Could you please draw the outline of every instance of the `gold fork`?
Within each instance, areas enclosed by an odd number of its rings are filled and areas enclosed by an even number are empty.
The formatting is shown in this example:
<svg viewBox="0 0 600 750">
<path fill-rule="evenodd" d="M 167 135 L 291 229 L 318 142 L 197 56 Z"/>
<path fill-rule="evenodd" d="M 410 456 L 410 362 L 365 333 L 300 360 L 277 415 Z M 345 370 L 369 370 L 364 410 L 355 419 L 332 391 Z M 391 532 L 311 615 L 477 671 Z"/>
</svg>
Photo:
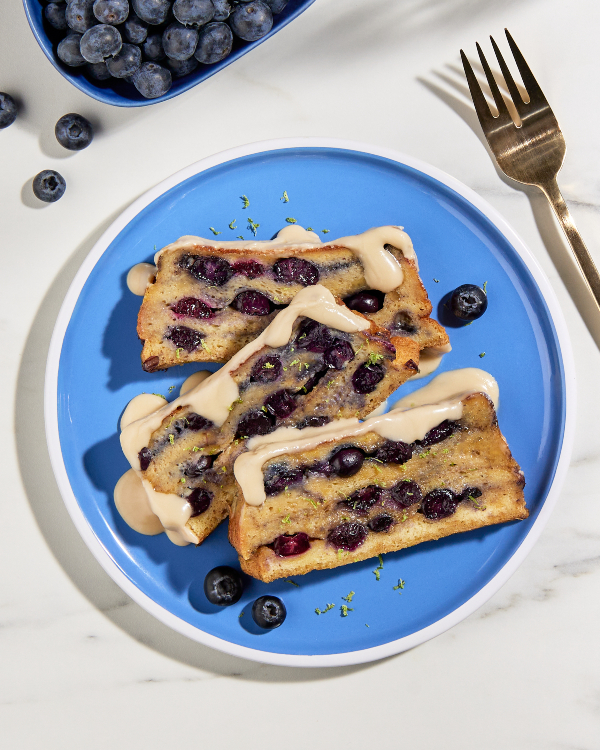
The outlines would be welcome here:
<svg viewBox="0 0 600 750">
<path fill-rule="evenodd" d="M 537 186 L 546 196 L 565 234 L 597 306 L 600 311 L 600 275 L 576 227 L 558 187 L 556 177 L 562 165 L 566 150 L 565 141 L 555 116 L 535 78 L 509 32 L 505 29 L 506 36 L 530 101 L 524 101 L 497 45 L 491 36 L 491 41 L 514 106 L 521 121 L 519 126 L 514 123 L 494 77 L 479 44 L 477 50 L 498 112 L 496 116 L 492 114 L 471 66 L 462 49 L 461 56 L 470 91 L 478 118 L 491 150 L 503 172 L 509 177 L 521 183 Z"/>
</svg>

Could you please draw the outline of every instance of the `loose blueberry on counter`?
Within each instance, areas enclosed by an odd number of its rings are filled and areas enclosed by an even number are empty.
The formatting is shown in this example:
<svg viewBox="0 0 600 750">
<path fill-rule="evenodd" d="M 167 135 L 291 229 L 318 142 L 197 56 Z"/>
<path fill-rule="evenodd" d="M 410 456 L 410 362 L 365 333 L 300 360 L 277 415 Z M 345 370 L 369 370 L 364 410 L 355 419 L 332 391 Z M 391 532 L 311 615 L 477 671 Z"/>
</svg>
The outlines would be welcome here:
<svg viewBox="0 0 600 750">
<path fill-rule="evenodd" d="M 68 35 L 59 42 L 57 49 L 57 56 L 62 62 L 71 67 L 76 67 L 84 65 L 86 61 L 81 54 L 80 47 L 80 42 L 82 38 L 82 34 L 78 33 L 73 33 Z"/>
<path fill-rule="evenodd" d="M 214 310 L 201 300 L 193 297 L 186 297 L 179 300 L 176 304 L 171 307 L 171 311 L 177 316 L 186 317 L 190 317 L 198 319 L 207 319 L 213 317 L 214 313 Z"/>
<path fill-rule="evenodd" d="M 118 30 L 114 27 L 107 24 L 98 24 L 85 32 L 80 42 L 80 51 L 85 60 L 90 63 L 96 63 L 104 61 L 108 58 L 117 55 L 122 46 L 122 39 Z"/>
<path fill-rule="evenodd" d="M 66 4 L 53 2 L 48 4 L 44 10 L 45 18 L 52 27 L 58 30 L 65 30 L 69 27 L 66 18 Z"/>
<path fill-rule="evenodd" d="M 141 44 L 146 40 L 148 33 L 147 25 L 136 15 L 134 13 L 130 13 L 128 18 L 123 25 L 123 35 L 126 41 L 133 44 Z"/>
<path fill-rule="evenodd" d="M 271 10 L 267 4 L 261 0 L 253 0 L 255 1 L 236 6 L 228 19 L 234 33 L 240 38 L 246 41 L 254 41 L 263 37 L 271 30 L 273 23 L 273 18 Z"/>
<path fill-rule="evenodd" d="M 195 59 L 204 64 L 212 64 L 220 61 L 224 59 L 230 54 L 233 44 L 233 35 L 231 29 L 227 24 L 220 22 L 212 22 L 200 29 L 199 33 L 198 44 L 195 53 Z"/>
<path fill-rule="evenodd" d="M 297 283 L 306 286 L 318 284 L 319 278 L 319 270 L 312 262 L 296 257 L 279 259 L 273 266 L 273 272 L 277 281 L 284 283 Z M 231 17 L 240 11 L 243 12 L 247 6 L 238 6 Z M 234 27 L 234 32 L 238 34 Z"/>
<path fill-rule="evenodd" d="M 96 0 L 93 4 L 93 12 L 97 20 L 103 24 L 117 25 L 123 23 L 127 18 L 129 14 L 129 4 L 128 0 Z"/>
<path fill-rule="evenodd" d="M 94 0 L 71 0 L 67 5 L 65 15 L 68 26 L 74 31 L 81 34 L 85 33 L 89 29 L 97 23 L 96 19 L 93 12 L 93 8 Z"/>
<path fill-rule="evenodd" d="M 260 627 L 266 629 L 273 629 L 279 627 L 284 621 L 287 614 L 285 606 L 280 598 L 273 596 L 266 595 L 256 599 L 252 606 L 252 616 L 256 624 Z"/>
<path fill-rule="evenodd" d="M 17 106 L 13 97 L 6 93 L 0 91 L 0 129 L 3 129 L 11 125 L 15 120 L 17 116 Z"/>
<path fill-rule="evenodd" d="M 431 491 L 424 498 L 421 506 L 421 510 L 424 516 L 430 520 L 439 520 L 450 516 L 455 513 L 460 498 L 455 495 L 452 491 L 446 488 L 439 488 Z"/>
<path fill-rule="evenodd" d="M 140 67 L 142 62 L 142 54 L 140 48 L 136 45 L 125 43 L 118 54 L 108 59 L 106 63 L 108 70 L 113 77 L 123 79 L 128 78 L 136 73 Z"/>
<path fill-rule="evenodd" d="M 352 551 L 356 549 L 364 543 L 368 532 L 365 526 L 357 522 L 347 522 L 339 525 L 330 531 L 327 537 L 328 542 L 338 549 L 344 549 L 347 551 Z"/>
<path fill-rule="evenodd" d="M 380 364 L 361 364 L 353 374 L 352 379 L 353 388 L 356 392 L 362 394 L 367 394 L 373 392 L 379 383 L 385 377 L 385 370 Z"/>
<path fill-rule="evenodd" d="M 35 176 L 32 187 L 35 195 L 39 200 L 49 203 L 55 202 L 63 196 L 66 188 L 66 183 L 63 177 L 57 172 L 53 170 L 44 170 Z"/>
<path fill-rule="evenodd" d="M 280 359 L 276 356 L 266 356 L 259 359 L 254 365 L 252 369 L 250 378 L 251 382 L 266 383 L 274 382 L 281 376 L 283 369 Z"/>
<path fill-rule="evenodd" d="M 366 290 L 347 297 L 344 301 L 348 308 L 363 313 L 374 313 L 378 311 L 382 308 L 385 295 L 381 292 L 373 290 Z"/>
<path fill-rule="evenodd" d="M 364 461 L 364 454 L 359 448 L 341 448 L 329 459 L 329 463 L 332 469 L 339 477 L 346 478 L 352 476 L 358 472 L 362 466 Z"/>
<path fill-rule="evenodd" d="M 189 352 L 195 351 L 201 346 L 204 334 L 194 329 L 184 326 L 172 326 L 166 333 L 165 338 L 171 340 L 176 348 L 181 348 Z"/>
<path fill-rule="evenodd" d="M 482 288 L 472 284 L 464 284 L 455 289 L 450 299 L 450 311 L 457 317 L 464 320 L 471 321 L 478 319 L 485 313 L 488 304 L 487 295 Z"/>
<path fill-rule="evenodd" d="M 74 151 L 79 151 L 89 146 L 93 138 L 93 129 L 91 123 L 84 117 L 75 113 L 71 113 L 63 116 L 58 120 L 55 126 L 55 135 L 57 140 L 64 148 Z"/>
<path fill-rule="evenodd" d="M 186 498 L 187 502 L 191 505 L 192 510 L 191 517 L 196 517 L 207 511 L 212 501 L 212 493 L 202 488 L 195 488 Z"/>
<path fill-rule="evenodd" d="M 133 83 L 140 94 L 146 98 L 152 99 L 162 96 L 168 92 L 172 85 L 172 77 L 170 71 L 153 62 L 145 62 L 133 76 Z"/>
<path fill-rule="evenodd" d="M 292 535 L 282 535 L 276 538 L 273 547 L 276 554 L 281 557 L 286 557 L 301 554 L 307 551 L 310 547 L 310 540 L 307 534 L 302 531 Z"/>
<path fill-rule="evenodd" d="M 132 7 L 137 16 L 142 20 L 151 25 L 161 25 L 167 18 L 171 4 L 170 0 L 131 0 Z"/>
<path fill-rule="evenodd" d="M 280 419 L 285 419 L 293 413 L 297 407 L 293 391 L 282 389 L 272 394 L 265 400 L 264 405 L 270 414 Z"/>
<path fill-rule="evenodd" d="M 215 7 L 212 0 L 175 0 L 172 7 L 173 15 L 181 24 L 193 26 L 203 26 L 213 19 L 215 12 Z"/>
<path fill-rule="evenodd" d="M 260 292 L 253 290 L 249 290 L 239 293 L 232 302 L 231 306 L 238 311 L 246 315 L 259 316 L 265 316 L 270 314 L 272 310 L 271 302 L 265 295 Z"/>
<path fill-rule="evenodd" d="M 185 26 L 178 22 L 173 22 L 163 31 L 162 42 L 164 51 L 169 58 L 181 61 L 191 58 L 194 54 L 198 41 L 198 31 L 193 28 Z"/>
<path fill-rule="evenodd" d="M 231 567 L 225 566 L 218 566 L 210 571 L 206 576 L 204 582 L 204 591 L 209 601 L 213 604 L 220 606 L 229 606 L 236 603 L 240 599 L 243 592 L 243 582 L 240 573 Z"/>
</svg>

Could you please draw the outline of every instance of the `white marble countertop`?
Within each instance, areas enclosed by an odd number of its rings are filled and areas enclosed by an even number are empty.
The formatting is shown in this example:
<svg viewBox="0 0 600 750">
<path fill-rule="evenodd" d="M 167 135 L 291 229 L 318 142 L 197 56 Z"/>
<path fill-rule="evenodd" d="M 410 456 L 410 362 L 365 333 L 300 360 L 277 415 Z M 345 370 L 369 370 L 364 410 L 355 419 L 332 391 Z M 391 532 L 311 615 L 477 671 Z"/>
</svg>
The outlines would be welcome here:
<svg viewBox="0 0 600 750">
<path fill-rule="evenodd" d="M 125 747 L 158 750 L 176 743 L 218 747 L 283 747 L 294 750 L 314 745 L 504 750 L 597 750 L 600 744 L 600 406 L 597 396 L 600 356 L 582 312 L 600 342 L 598 321 L 585 310 L 585 293 L 543 197 L 502 177 L 486 152 L 460 69 L 459 48 L 474 58 L 476 43 L 509 27 L 553 106 L 569 146 L 559 182 L 594 259 L 600 263 L 600 140 L 597 135 L 600 116 L 600 6 L 592 0 L 395 0 L 321 0 L 272 39 L 203 84 L 167 103 L 136 109 L 120 109 L 98 103 L 76 90 L 51 67 L 31 35 L 20 1 L 3 2 L 0 30 L 0 90 L 18 95 L 24 105 L 16 123 L 0 133 L 0 239 L 5 267 L 0 305 L 1 387 L 6 414 L 0 456 L 3 484 L 0 532 L 0 746 L 9 750 Z M 313 135 L 345 138 L 403 151 L 453 175 L 488 200 L 522 236 L 544 269 L 558 297 L 572 336 L 578 379 L 577 431 L 572 461 L 562 496 L 537 544 L 516 573 L 487 604 L 450 631 L 402 655 L 359 667 L 307 670 L 266 666 L 218 653 L 170 631 L 130 600 L 102 570 L 81 540 L 65 510 L 50 467 L 43 430 L 43 376 L 50 336 L 62 299 L 75 272 L 101 233 L 134 198 L 182 167 L 226 148 L 270 138 Z M 75 155 L 63 150 L 54 142 L 54 122 L 66 112 L 80 112 L 97 126 L 93 147 Z M 43 168 L 56 168 L 68 178 L 68 191 L 59 203 L 43 207 L 30 195 L 31 178 Z"/>
</svg>

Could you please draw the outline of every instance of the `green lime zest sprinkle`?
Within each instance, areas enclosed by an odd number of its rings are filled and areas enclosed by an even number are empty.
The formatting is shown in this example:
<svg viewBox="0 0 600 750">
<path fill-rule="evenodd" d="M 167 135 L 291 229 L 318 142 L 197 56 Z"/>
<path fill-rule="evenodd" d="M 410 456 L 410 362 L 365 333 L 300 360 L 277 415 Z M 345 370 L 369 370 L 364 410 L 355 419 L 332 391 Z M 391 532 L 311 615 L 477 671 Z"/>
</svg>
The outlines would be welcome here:
<svg viewBox="0 0 600 750">
<path fill-rule="evenodd" d="M 284 524 L 291 524 L 291 521 L 289 513 L 286 517 L 281 520 L 281 523 Z"/>
<path fill-rule="evenodd" d="M 180 483 L 185 483 L 186 481 L 185 477 L 183 477 L 180 479 Z"/>
<path fill-rule="evenodd" d="M 486 354 L 486 352 L 483 352 L 479 354 L 479 358 L 483 358 Z"/>
<path fill-rule="evenodd" d="M 161 394 L 157 393 L 153 393 L 152 395 L 154 395 L 164 399 L 165 400 L 167 400 L 165 396 Z"/>
<path fill-rule="evenodd" d="M 210 348 L 202 338 L 201 341 L 201 345 L 202 347 L 205 351 L 210 352 Z"/>
<path fill-rule="evenodd" d="M 244 209 L 248 208 L 250 204 L 249 200 L 246 195 L 243 195 L 240 197 L 243 202 L 243 204 L 242 208 Z"/>
<path fill-rule="evenodd" d="M 318 509 L 318 506 L 316 502 L 310 498 L 306 498 L 307 501 L 316 509 Z"/>
<path fill-rule="evenodd" d="M 355 593 L 356 592 L 352 591 L 346 596 L 341 598 L 345 601 L 349 603 L 351 603 Z"/>
<path fill-rule="evenodd" d="M 184 350 L 184 348 L 182 347 L 180 347 L 176 349 L 176 358 L 179 359 L 180 357 L 180 352 Z"/>
<path fill-rule="evenodd" d="M 169 441 L 172 446 L 174 443 L 174 434 L 169 434 Z"/>
<path fill-rule="evenodd" d="M 263 365 L 263 369 L 273 369 L 274 367 L 274 365 L 268 362 L 265 362 Z"/>
<path fill-rule="evenodd" d="M 383 568 L 384 567 L 382 555 L 380 555 L 382 554 L 378 555 L 379 564 L 378 566 L 373 572 L 378 582 L 380 579 L 380 572 Z"/>
<path fill-rule="evenodd" d="M 243 611 L 239 614 L 238 618 L 240 618 L 244 616 L 244 611 Z"/>
<path fill-rule="evenodd" d="M 283 195 L 281 199 L 284 203 L 288 203 L 289 202 L 289 198 L 287 193 L 288 192 L 284 190 L 283 193 Z"/>
<path fill-rule="evenodd" d="M 341 605 L 341 616 L 344 617 L 348 616 L 348 612 L 350 611 L 354 611 L 353 608 L 350 608 L 346 605 Z"/>
<path fill-rule="evenodd" d="M 316 609 L 315 607 L 315 613 L 318 615 L 323 614 L 335 608 L 335 605 L 332 603 L 327 603 L 326 608 L 322 610 L 317 607 Z"/>
<path fill-rule="evenodd" d="M 229 228 L 233 230 L 238 227 L 235 226 L 237 219 L 235 219 L 228 224 Z"/>
<path fill-rule="evenodd" d="M 404 589 L 405 585 L 405 581 L 402 579 L 398 579 L 398 585 L 394 586 L 393 589 L 394 590 L 400 590 Z"/>
<path fill-rule="evenodd" d="M 478 501 L 476 498 L 469 494 L 468 499 L 472 501 L 477 509 L 481 510 L 485 510 L 487 506 L 482 506 Z"/>
<path fill-rule="evenodd" d="M 244 237 L 242 235 L 240 235 L 238 236 L 236 237 L 242 240 L 244 240 Z"/>
<path fill-rule="evenodd" d="M 483 285 L 483 292 L 486 293 L 487 293 L 487 286 L 488 282 L 486 280 Z"/>
<path fill-rule="evenodd" d="M 218 235 L 222 233 L 221 231 L 218 231 L 214 228 L 213 227 L 209 227 L 210 231 L 212 231 L 214 235 Z"/>
<path fill-rule="evenodd" d="M 307 231 L 313 231 L 313 228 L 311 227 L 307 227 Z"/>
<path fill-rule="evenodd" d="M 199 451 L 199 447 L 198 446 L 194 446 L 192 449 L 193 452 L 195 452 Z"/>
<path fill-rule="evenodd" d="M 299 587 L 299 584 L 290 579 L 286 579 L 286 581 L 285 582 L 290 584 L 296 587 Z"/>
<path fill-rule="evenodd" d="M 403 515 L 401 519 L 401 522 L 405 522 L 407 520 L 408 516 L 406 513 L 403 513 Z"/>
<path fill-rule="evenodd" d="M 435 278 L 432 280 L 436 283 L 439 283 L 439 279 Z"/>
<path fill-rule="evenodd" d="M 365 625 L 368 629 L 370 626 L 369 625 L 365 623 Z"/>
<path fill-rule="evenodd" d="M 378 354 L 374 352 L 370 352 L 369 355 L 366 365 L 369 366 L 375 364 L 380 360 L 384 358 L 383 354 Z"/>
<path fill-rule="evenodd" d="M 248 218 L 248 227 L 252 232 L 255 237 L 257 233 L 257 228 L 259 228 L 260 224 L 255 222 L 250 218 Z"/>
<path fill-rule="evenodd" d="M 286 218 L 286 222 L 292 224 L 296 224 L 297 222 L 296 218 L 288 217 Z"/>
<path fill-rule="evenodd" d="M 174 390 L 176 386 L 175 385 L 171 385 L 170 387 L 169 385 L 168 391 L 169 393 L 173 391 Z"/>
<path fill-rule="evenodd" d="M 326 234 L 330 232 L 330 230 L 328 229 L 323 229 L 320 231 L 324 234 Z"/>
</svg>

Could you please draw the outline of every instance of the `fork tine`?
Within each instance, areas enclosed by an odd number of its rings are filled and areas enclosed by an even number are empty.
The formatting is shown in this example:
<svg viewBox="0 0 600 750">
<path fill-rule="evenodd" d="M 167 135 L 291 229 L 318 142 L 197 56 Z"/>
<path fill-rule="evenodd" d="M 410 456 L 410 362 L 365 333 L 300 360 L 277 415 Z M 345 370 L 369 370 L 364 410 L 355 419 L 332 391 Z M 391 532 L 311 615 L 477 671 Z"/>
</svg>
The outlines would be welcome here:
<svg viewBox="0 0 600 750">
<path fill-rule="evenodd" d="M 519 115 L 522 116 L 524 110 L 525 104 L 511 73 L 494 39 L 490 35 L 490 39 L 504 78 L 514 105 Z"/>
<path fill-rule="evenodd" d="M 480 59 L 498 111 L 498 116 L 504 121 L 512 120 L 507 107 L 489 65 L 479 44 L 477 42 L 476 45 Z"/>
<path fill-rule="evenodd" d="M 463 50 L 461 48 L 460 53 L 463 66 L 470 92 L 479 121 L 485 134 L 493 127 L 495 120 L 493 116 L 472 68 Z"/>
<path fill-rule="evenodd" d="M 547 104 L 547 101 L 531 70 L 509 32 L 505 27 L 505 33 L 523 82 L 531 103 L 536 103 Z"/>
</svg>

